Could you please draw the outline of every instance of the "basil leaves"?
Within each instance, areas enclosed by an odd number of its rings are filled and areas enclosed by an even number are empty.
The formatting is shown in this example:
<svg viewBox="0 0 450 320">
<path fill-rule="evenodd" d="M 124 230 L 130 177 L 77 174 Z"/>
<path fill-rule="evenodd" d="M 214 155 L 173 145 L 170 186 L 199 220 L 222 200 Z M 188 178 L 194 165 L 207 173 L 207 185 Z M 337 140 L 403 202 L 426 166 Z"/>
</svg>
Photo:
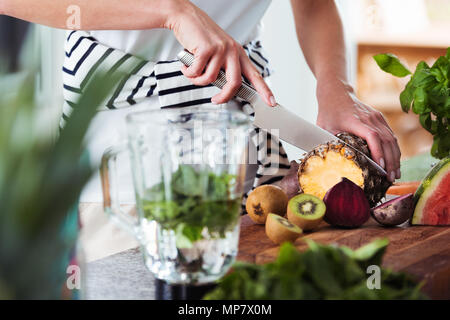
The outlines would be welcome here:
<svg viewBox="0 0 450 320">
<path fill-rule="evenodd" d="M 232 197 L 232 191 L 236 182 L 235 176 L 230 174 L 217 174 L 206 171 L 196 171 L 191 165 L 180 165 L 177 171 L 172 174 L 170 184 L 160 183 L 145 191 L 141 204 L 145 217 L 158 222 L 163 229 L 175 231 L 177 248 L 191 248 L 193 242 L 204 239 L 204 229 L 207 228 L 208 237 L 224 237 L 226 232 L 235 227 L 239 220 L 241 198 Z"/>
<path fill-rule="evenodd" d="M 419 115 L 420 125 L 433 135 L 433 144 L 431 150 L 431 155 L 439 159 L 442 159 L 450 154 L 450 48 L 448 48 L 445 56 L 439 57 L 431 67 L 424 61 L 419 62 L 414 73 L 411 77 L 405 88 L 400 95 L 400 101 L 403 112 L 408 112 L 410 110 Z M 374 59 L 382 70 L 398 77 L 403 77 L 412 73 L 399 61 L 399 59 L 394 55 L 388 53 L 375 55 Z"/>
<path fill-rule="evenodd" d="M 274 262 L 263 265 L 259 265 L 244 263 L 236 263 L 232 272 L 219 281 L 218 286 L 211 292 L 206 295 L 204 299 L 219 300 L 227 299 L 236 300 L 279 300 L 322 299 L 422 299 L 426 297 L 420 292 L 420 287 L 408 274 L 395 272 L 381 267 L 382 257 L 388 244 L 388 239 L 379 239 L 354 251 L 347 247 L 339 247 L 319 244 L 309 240 L 309 249 L 301 254 L 291 243 L 285 243 L 281 246 L 278 258 Z M 371 272 L 375 268 L 379 268 L 379 289 L 369 288 Z"/>
<path fill-rule="evenodd" d="M 374 58 L 377 63 L 381 69 L 398 77 L 404 77 L 412 73 L 399 61 L 399 60 L 395 55 L 388 53 L 386 54 L 379 54 L 374 56 Z"/>
</svg>

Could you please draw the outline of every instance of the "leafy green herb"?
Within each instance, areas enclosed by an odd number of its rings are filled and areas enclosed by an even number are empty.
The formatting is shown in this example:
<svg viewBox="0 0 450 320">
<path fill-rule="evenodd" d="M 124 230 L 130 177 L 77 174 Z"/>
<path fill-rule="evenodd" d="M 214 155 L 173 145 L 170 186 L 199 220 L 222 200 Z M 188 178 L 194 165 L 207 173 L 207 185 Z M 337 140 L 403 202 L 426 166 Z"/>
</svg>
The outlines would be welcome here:
<svg viewBox="0 0 450 320">
<path fill-rule="evenodd" d="M 309 241 L 309 249 L 301 254 L 291 243 L 286 243 L 281 246 L 279 255 L 276 261 L 263 265 L 259 265 L 244 263 L 236 263 L 232 272 L 219 281 L 218 287 L 206 295 L 205 299 L 213 300 L 232 299 L 240 300 L 273 299 L 287 300 L 310 299 L 422 299 L 426 298 L 420 291 L 420 286 L 408 275 L 381 268 L 381 288 L 372 290 L 367 288 L 367 279 L 371 275 L 367 273 L 367 267 L 371 265 L 381 266 L 381 260 L 388 243 L 388 239 L 379 239 L 355 251 L 347 247 L 328 246 Z"/>
<path fill-rule="evenodd" d="M 374 56 L 374 58 L 377 63 L 380 67 L 381 69 L 394 75 L 398 77 L 404 77 L 412 73 L 399 61 L 399 59 L 394 55 L 389 53 L 387 54 L 379 54 Z"/>
<path fill-rule="evenodd" d="M 450 154 L 450 48 L 448 48 L 445 56 L 439 57 L 431 67 L 424 61 L 419 62 L 414 73 L 411 77 L 405 88 L 400 95 L 400 101 L 403 112 L 408 112 L 411 108 L 414 113 L 419 115 L 420 125 L 433 135 L 433 144 L 431 150 L 431 155 L 439 159 L 442 159 Z M 411 73 L 399 60 L 396 56 L 389 54 L 378 54 L 373 57 L 382 70 L 398 77 L 403 77 Z"/>
<path fill-rule="evenodd" d="M 102 101 L 107 97 L 121 78 L 117 75 L 97 74 L 84 90 L 65 126 L 56 141 L 36 122 L 43 109 L 35 107 L 35 92 L 37 75 L 31 67 L 29 73 L 0 75 L 0 299 L 56 299 L 61 297 L 61 290 L 66 280 L 66 270 L 70 252 L 75 246 L 76 234 L 69 234 L 70 226 L 77 227 L 76 212 L 72 210 L 83 187 L 88 181 L 95 168 L 87 161 L 81 160 L 85 144 L 85 136 L 90 123 Z"/>
<path fill-rule="evenodd" d="M 173 173 L 169 190 L 165 189 L 165 183 L 160 183 L 147 190 L 142 200 L 142 207 L 146 218 L 157 221 L 163 229 L 172 230 L 176 233 L 177 247 L 182 248 L 191 247 L 193 242 L 203 239 L 203 229 L 207 228 L 209 236 L 216 237 L 224 237 L 226 232 L 235 227 L 238 221 L 241 198 L 232 198 L 232 189 L 235 184 L 235 176 L 228 174 L 217 175 L 211 172 L 205 171 L 198 172 L 190 165 L 180 165 L 177 171 Z"/>
</svg>

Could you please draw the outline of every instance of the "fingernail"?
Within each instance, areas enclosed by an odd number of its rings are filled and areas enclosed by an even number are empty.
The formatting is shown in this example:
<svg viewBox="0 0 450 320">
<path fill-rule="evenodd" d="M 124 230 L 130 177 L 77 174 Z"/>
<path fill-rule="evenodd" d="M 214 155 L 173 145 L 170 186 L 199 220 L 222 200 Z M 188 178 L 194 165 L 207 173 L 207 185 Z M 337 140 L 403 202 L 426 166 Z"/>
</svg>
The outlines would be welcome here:
<svg viewBox="0 0 450 320">
<path fill-rule="evenodd" d="M 393 171 L 391 172 L 389 177 L 391 182 L 394 182 L 395 180 L 395 172 Z"/>
<path fill-rule="evenodd" d="M 271 106 L 276 106 L 277 104 L 277 103 L 274 96 L 271 96 L 270 99 Z"/>
<path fill-rule="evenodd" d="M 385 170 L 385 161 L 383 157 L 382 159 L 381 157 L 380 162 L 381 168 L 382 166 Z"/>
<path fill-rule="evenodd" d="M 396 176 L 398 179 L 401 178 L 401 170 L 400 169 L 401 168 L 397 169 L 397 175 Z"/>
</svg>

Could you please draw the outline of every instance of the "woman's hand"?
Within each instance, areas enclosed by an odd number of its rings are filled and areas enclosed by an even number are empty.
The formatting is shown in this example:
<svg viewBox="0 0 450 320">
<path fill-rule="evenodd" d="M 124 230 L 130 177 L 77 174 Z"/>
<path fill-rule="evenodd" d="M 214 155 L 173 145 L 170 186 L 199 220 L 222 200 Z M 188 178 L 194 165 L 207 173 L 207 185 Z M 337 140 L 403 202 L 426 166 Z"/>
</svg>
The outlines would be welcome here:
<svg viewBox="0 0 450 320">
<path fill-rule="evenodd" d="M 173 12 L 168 19 L 167 27 L 173 31 L 178 41 L 189 51 L 196 57 L 193 65 L 187 68 L 183 67 L 182 72 L 193 84 L 201 86 L 210 84 L 216 80 L 219 72 L 222 68 L 226 73 L 227 77 L 227 85 L 223 88 L 221 92 L 212 98 L 212 102 L 218 104 L 224 103 L 232 99 L 241 85 L 242 80 L 241 75 L 243 74 L 248 79 L 268 105 L 274 106 L 276 103 L 271 91 L 260 74 L 250 61 L 241 45 L 232 38 L 224 31 L 203 11 L 187 0 L 174 0 L 173 8 Z"/>
<path fill-rule="evenodd" d="M 319 81 L 317 87 L 317 96 L 319 104 L 318 125 L 334 134 L 344 131 L 352 133 L 365 139 L 371 151 L 373 160 L 386 169 L 389 180 L 393 182 L 396 178 L 400 178 L 400 157 L 401 153 L 395 136 L 386 121 L 382 113 L 363 103 L 356 98 L 352 88 L 339 81 Z"/>
<path fill-rule="evenodd" d="M 276 105 L 275 100 L 272 93 L 259 73 L 247 57 L 243 48 L 227 34 L 203 11 L 187 0 L 110 0 L 106 1 L 102 0 L 93 1 L 79 0 L 0 0 L 0 14 L 6 14 L 24 20 L 62 29 L 71 29 L 67 24 L 68 15 L 66 10 L 71 6 L 78 6 L 83 15 L 80 17 L 81 25 L 76 27 L 81 30 L 146 30 L 158 28 L 167 28 L 172 30 L 180 43 L 195 56 L 195 62 L 191 67 L 181 70 L 195 85 L 208 85 L 216 80 L 221 68 L 226 72 L 228 83 L 219 94 L 212 98 L 212 102 L 219 104 L 224 103 L 233 98 L 241 84 L 241 74 L 245 75 L 268 105 Z"/>
</svg>

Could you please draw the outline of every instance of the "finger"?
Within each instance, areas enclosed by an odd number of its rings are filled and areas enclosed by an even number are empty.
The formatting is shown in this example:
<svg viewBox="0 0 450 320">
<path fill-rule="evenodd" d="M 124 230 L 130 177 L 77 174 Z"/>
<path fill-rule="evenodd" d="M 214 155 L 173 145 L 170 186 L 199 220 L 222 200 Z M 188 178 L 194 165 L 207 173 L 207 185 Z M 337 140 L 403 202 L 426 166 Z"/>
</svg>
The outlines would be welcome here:
<svg viewBox="0 0 450 320">
<path fill-rule="evenodd" d="M 193 64 L 189 67 L 182 68 L 182 71 L 185 76 L 189 78 L 194 78 L 199 76 L 202 75 L 208 62 L 210 59 L 212 54 L 210 52 L 206 51 L 205 52 L 199 53 L 194 56 L 194 60 Z"/>
<path fill-rule="evenodd" d="M 223 88 L 220 93 L 216 95 L 212 98 L 212 102 L 216 104 L 221 104 L 227 102 L 235 96 L 242 83 L 242 78 L 240 62 L 237 55 L 233 55 L 228 57 L 225 67 L 225 70 L 227 81 L 226 85 Z"/>
<path fill-rule="evenodd" d="M 396 177 L 397 179 L 401 178 L 401 161 L 400 163 L 401 157 L 401 151 L 398 142 L 398 141 L 394 134 L 393 137 L 394 140 L 393 143 L 393 147 L 396 161 L 398 165 L 398 167 L 396 173 Z"/>
<path fill-rule="evenodd" d="M 349 132 L 354 134 L 366 140 L 372 155 L 372 159 L 385 169 L 386 169 L 386 164 L 384 155 L 384 151 L 382 147 L 380 138 L 379 133 L 370 126 L 358 121 L 351 124 L 348 130 Z"/>
<path fill-rule="evenodd" d="M 391 130 L 382 122 L 379 120 L 377 121 L 373 121 L 372 124 L 373 128 L 378 132 L 383 150 L 384 156 L 386 163 L 386 170 L 388 177 L 391 182 L 394 182 L 397 176 L 397 172 L 400 166 L 400 155 L 398 151 L 395 146 L 395 138 Z"/>
<path fill-rule="evenodd" d="M 395 158 L 394 151 L 390 142 L 385 137 L 381 137 L 380 140 L 382 141 L 382 145 L 384 156 L 384 158 L 386 162 L 386 170 L 388 177 L 388 179 L 392 182 L 394 182 L 396 177 L 396 172 L 398 168 L 396 164 Z M 380 132 L 380 136 L 384 135 Z"/>
<path fill-rule="evenodd" d="M 271 106 L 276 106 L 276 101 L 272 92 L 265 81 L 261 75 L 250 61 L 246 55 L 245 56 L 241 56 L 240 60 L 241 62 L 242 72 L 245 76 L 250 82 L 267 104 Z"/>
<path fill-rule="evenodd" d="M 394 158 L 395 168 L 396 166 L 395 176 L 398 180 L 401 176 L 400 165 L 401 154 L 400 147 L 399 147 L 397 139 L 392 129 L 391 129 L 384 116 L 380 112 L 380 118 L 381 124 L 386 131 L 390 138 L 389 144 L 390 142 L 392 152 L 393 152 Z"/>
<path fill-rule="evenodd" d="M 205 72 L 201 75 L 202 76 L 189 78 L 190 81 L 194 84 L 198 86 L 205 86 L 210 84 L 214 82 L 217 78 L 221 68 L 223 61 L 221 57 L 217 55 L 214 55 L 206 67 L 206 68 Z"/>
<path fill-rule="evenodd" d="M 393 158 L 393 162 L 392 166 L 394 167 L 395 176 L 398 180 L 401 176 L 400 166 L 401 152 L 396 138 L 394 134 L 390 131 L 386 131 L 386 133 L 388 137 L 388 143 L 392 152 Z"/>
</svg>

